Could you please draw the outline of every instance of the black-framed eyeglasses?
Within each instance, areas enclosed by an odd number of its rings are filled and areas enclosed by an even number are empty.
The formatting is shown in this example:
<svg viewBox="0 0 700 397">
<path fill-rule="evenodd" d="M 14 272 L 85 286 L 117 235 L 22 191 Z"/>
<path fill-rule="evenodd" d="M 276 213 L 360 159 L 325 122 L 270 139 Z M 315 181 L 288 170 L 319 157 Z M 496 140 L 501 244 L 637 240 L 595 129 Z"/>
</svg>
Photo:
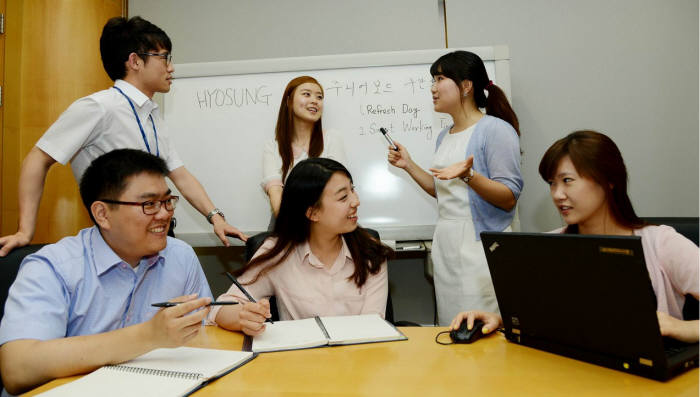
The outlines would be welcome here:
<svg viewBox="0 0 700 397">
<path fill-rule="evenodd" d="M 171 196 L 167 198 L 162 200 L 152 200 L 141 202 L 129 202 L 107 199 L 101 199 L 96 201 L 101 201 L 106 203 L 122 205 L 126 205 L 141 206 L 144 214 L 149 215 L 153 215 L 159 212 L 161 208 L 161 206 L 165 206 L 165 209 L 169 211 L 173 211 L 176 207 L 179 200 L 179 196 Z"/>
<path fill-rule="evenodd" d="M 166 61 L 166 65 L 170 65 L 172 62 L 172 54 L 165 52 L 167 53 L 151 53 L 145 52 L 147 53 L 138 53 L 138 55 L 149 56 L 154 56 L 159 57 L 165 60 Z"/>
</svg>

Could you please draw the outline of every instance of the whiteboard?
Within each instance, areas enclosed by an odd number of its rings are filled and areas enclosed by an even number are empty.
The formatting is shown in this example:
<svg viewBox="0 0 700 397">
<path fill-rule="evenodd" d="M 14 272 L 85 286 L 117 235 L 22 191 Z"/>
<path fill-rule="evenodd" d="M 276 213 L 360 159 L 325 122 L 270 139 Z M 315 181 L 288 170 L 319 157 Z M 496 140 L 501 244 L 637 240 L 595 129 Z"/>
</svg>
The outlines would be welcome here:
<svg viewBox="0 0 700 397">
<path fill-rule="evenodd" d="M 440 56 L 455 49 L 433 50 L 408 51 L 186 64 L 176 65 L 171 91 L 162 100 L 164 118 L 168 126 L 170 138 L 187 168 L 199 179 L 216 205 L 223 210 L 229 223 L 249 234 L 267 230 L 271 215 L 269 201 L 260 184 L 262 177 L 262 153 L 265 142 L 273 138 L 281 97 L 286 84 L 293 78 L 302 75 L 312 75 L 325 89 L 323 124 L 325 130 L 333 130 L 342 137 L 348 161 L 346 165 L 351 172 L 361 203 L 358 211 L 360 225 L 378 230 L 383 239 L 400 240 L 416 240 L 431 239 L 437 217 L 436 200 L 423 191 L 405 172 L 387 163 L 387 144 L 378 128 L 386 127 L 393 138 L 406 146 L 414 159 L 423 169 L 430 167 L 438 133 L 452 121 L 449 115 L 433 112 L 429 66 Z M 220 245 L 205 218 L 188 204 L 176 208 L 177 236 L 196 246 Z M 464 48 L 477 54 L 484 60 L 489 77 L 510 96 L 509 55 L 507 46 Z"/>
</svg>

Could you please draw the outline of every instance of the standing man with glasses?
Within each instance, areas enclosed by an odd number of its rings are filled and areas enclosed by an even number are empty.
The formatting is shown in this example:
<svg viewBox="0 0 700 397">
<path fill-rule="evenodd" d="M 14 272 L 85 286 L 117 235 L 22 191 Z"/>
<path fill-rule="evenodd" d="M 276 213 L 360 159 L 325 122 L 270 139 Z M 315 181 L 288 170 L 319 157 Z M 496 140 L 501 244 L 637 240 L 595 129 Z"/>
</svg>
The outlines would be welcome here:
<svg viewBox="0 0 700 397">
<path fill-rule="evenodd" d="M 200 264 L 192 248 L 182 241 L 165 236 L 178 198 L 172 195 L 164 177 L 170 172 L 163 160 L 142 150 L 119 149 L 100 156 L 85 171 L 80 184 L 80 195 L 95 225 L 47 246 L 26 257 L 10 290 L 0 326 L 0 373 L 8 393 L 18 394 L 52 379 L 89 372 L 104 365 L 124 362 L 156 348 L 181 346 L 197 334 L 208 313 L 211 293 Z M 173 307 L 159 309 L 151 304 L 168 300 L 183 303 Z"/>
<path fill-rule="evenodd" d="M 185 167 L 168 137 L 167 129 L 160 116 L 158 106 L 151 99 L 156 92 L 167 93 L 170 89 L 174 68 L 172 64 L 171 41 L 164 31 L 140 17 L 131 18 L 115 17 L 106 22 L 100 41 L 102 64 L 115 86 L 80 99 L 73 103 L 44 134 L 24 159 L 20 173 L 19 186 L 19 223 L 17 233 L 0 238 L 0 257 L 7 255 L 12 249 L 29 244 L 35 232 L 37 215 L 47 173 L 55 162 L 70 163 L 76 181 L 80 181 L 85 170 L 96 157 L 115 149 L 128 148 L 142 150 L 161 158 L 166 162 L 169 177 L 188 202 L 200 212 L 213 226 L 214 231 L 225 246 L 230 246 L 226 236 L 233 236 L 245 241 L 247 236 L 226 222 L 223 212 L 215 207 L 201 184 Z"/>
</svg>

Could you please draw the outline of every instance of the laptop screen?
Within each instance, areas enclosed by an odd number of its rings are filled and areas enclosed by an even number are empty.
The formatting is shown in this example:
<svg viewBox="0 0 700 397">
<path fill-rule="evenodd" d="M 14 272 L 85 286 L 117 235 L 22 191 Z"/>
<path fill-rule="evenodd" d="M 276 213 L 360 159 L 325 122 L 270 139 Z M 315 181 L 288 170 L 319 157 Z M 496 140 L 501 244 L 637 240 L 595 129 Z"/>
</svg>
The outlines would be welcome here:
<svg viewBox="0 0 700 397">
<path fill-rule="evenodd" d="M 654 361 L 663 359 L 663 348 L 656 315 L 656 300 L 645 264 L 640 237 L 517 233 L 500 233 L 484 232 L 481 236 L 507 336 L 511 339 L 524 344 L 555 344 L 560 349 L 571 349 L 637 360 L 640 356 Z"/>
</svg>

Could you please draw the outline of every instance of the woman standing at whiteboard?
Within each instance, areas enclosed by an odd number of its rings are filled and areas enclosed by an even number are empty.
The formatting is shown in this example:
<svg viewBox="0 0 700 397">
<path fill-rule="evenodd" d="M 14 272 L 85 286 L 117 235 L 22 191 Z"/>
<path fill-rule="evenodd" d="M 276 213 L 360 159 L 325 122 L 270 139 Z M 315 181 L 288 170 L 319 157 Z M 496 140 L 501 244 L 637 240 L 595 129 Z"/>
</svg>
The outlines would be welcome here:
<svg viewBox="0 0 700 397">
<path fill-rule="evenodd" d="M 389 150 L 388 159 L 391 164 L 405 170 L 429 194 L 438 199 L 438 219 L 433 239 L 432 254 L 439 325 L 449 325 L 451 320 L 464 305 L 494 312 L 498 310 L 495 296 L 480 238 L 481 231 L 509 231 L 515 215 L 515 207 L 523 185 L 520 169 L 520 155 L 518 121 L 502 90 L 489 80 L 483 61 L 475 54 L 464 51 L 456 51 L 440 57 L 431 67 L 430 71 L 434 81 L 431 89 L 435 111 L 450 114 L 454 123 L 439 133 L 430 174 L 416 164 L 402 145 L 396 142 L 398 150 Z M 485 107 L 486 115 L 479 109 Z"/>
<path fill-rule="evenodd" d="M 261 184 L 269 198 L 274 218 L 278 215 L 281 201 L 283 185 L 290 171 L 298 162 L 307 158 L 320 157 L 331 158 L 345 165 L 346 161 L 343 143 L 340 137 L 332 132 L 323 130 L 321 120 L 324 102 L 324 90 L 315 78 L 308 76 L 300 76 L 290 81 L 286 87 L 282 97 L 275 133 L 275 138 L 266 143 L 263 156 L 263 179 Z"/>
</svg>

